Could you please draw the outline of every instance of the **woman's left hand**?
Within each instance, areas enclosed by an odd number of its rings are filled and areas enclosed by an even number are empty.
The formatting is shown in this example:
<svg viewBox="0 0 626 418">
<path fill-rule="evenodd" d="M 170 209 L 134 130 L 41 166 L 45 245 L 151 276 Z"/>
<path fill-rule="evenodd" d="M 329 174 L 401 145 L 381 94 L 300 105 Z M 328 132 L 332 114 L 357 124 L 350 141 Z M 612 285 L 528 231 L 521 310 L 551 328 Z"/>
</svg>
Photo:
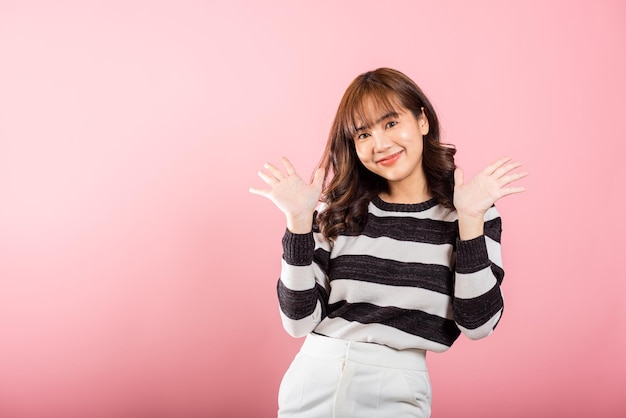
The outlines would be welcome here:
<svg viewBox="0 0 626 418">
<path fill-rule="evenodd" d="M 485 213 L 496 201 L 505 196 L 525 191 L 525 187 L 506 187 L 511 183 L 527 176 L 527 172 L 510 173 L 522 164 L 519 162 L 511 162 L 511 157 L 506 157 L 498 160 L 488 166 L 483 170 L 472 178 L 469 183 L 465 184 L 463 172 L 460 168 L 455 169 L 454 178 L 455 182 L 453 203 L 458 213 L 463 215 L 482 220 Z"/>
</svg>

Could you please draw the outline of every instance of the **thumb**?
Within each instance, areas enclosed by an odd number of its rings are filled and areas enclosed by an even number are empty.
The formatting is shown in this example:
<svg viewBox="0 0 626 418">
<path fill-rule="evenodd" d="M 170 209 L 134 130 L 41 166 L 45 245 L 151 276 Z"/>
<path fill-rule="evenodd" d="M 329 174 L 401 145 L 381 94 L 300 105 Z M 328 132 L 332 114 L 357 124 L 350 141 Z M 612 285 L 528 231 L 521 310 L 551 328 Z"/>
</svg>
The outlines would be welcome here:
<svg viewBox="0 0 626 418">
<path fill-rule="evenodd" d="M 462 169 L 458 168 L 456 168 L 454 172 L 454 177 L 455 187 L 462 186 L 464 183 L 464 174 Z"/>
<path fill-rule="evenodd" d="M 320 189 L 322 188 L 324 179 L 324 170 L 323 168 L 319 168 L 314 172 L 314 177 L 312 183 L 313 186 Z"/>
</svg>

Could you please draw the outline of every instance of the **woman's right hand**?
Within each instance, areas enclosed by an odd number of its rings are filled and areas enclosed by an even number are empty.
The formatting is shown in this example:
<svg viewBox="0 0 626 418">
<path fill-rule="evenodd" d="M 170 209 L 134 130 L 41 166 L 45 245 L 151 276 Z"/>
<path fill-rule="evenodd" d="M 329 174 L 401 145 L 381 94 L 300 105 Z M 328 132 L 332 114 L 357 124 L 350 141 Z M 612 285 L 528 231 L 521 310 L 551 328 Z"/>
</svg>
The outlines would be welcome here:
<svg viewBox="0 0 626 418">
<path fill-rule="evenodd" d="M 316 171 L 312 182 L 308 184 L 298 175 L 295 169 L 288 159 L 283 157 L 281 161 L 287 174 L 280 169 L 269 163 L 264 164 L 265 171 L 259 171 L 258 175 L 271 187 L 267 189 L 249 188 L 251 193 L 263 196 L 271 200 L 285 215 L 287 222 L 287 228 L 293 233 L 307 233 L 311 231 L 314 211 L 319 202 L 322 191 L 324 178 L 324 170 L 319 167 Z"/>
</svg>

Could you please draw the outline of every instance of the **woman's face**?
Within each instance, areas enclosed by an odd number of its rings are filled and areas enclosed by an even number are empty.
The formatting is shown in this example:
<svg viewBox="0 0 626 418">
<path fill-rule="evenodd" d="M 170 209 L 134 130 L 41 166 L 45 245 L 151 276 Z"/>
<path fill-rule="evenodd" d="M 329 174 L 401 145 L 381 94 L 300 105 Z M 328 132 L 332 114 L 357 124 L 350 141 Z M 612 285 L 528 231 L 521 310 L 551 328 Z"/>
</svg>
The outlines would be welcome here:
<svg viewBox="0 0 626 418">
<path fill-rule="evenodd" d="M 372 125 L 360 124 L 353 139 L 358 157 L 364 166 L 372 172 L 384 178 L 391 184 L 396 184 L 423 181 L 422 159 L 423 149 L 423 136 L 427 134 L 429 128 L 428 121 L 423 112 L 416 118 L 411 111 L 399 105 L 395 105 L 396 112 L 389 112 L 380 107 L 374 100 L 366 99 L 364 108 L 368 120 L 372 121 Z"/>
</svg>

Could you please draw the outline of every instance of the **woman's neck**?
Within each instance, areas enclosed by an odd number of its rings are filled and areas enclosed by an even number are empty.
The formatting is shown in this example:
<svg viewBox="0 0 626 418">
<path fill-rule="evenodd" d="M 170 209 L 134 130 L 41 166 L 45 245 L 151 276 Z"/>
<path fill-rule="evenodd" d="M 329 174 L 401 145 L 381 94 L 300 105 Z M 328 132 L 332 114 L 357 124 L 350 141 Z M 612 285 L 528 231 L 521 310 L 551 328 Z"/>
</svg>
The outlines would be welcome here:
<svg viewBox="0 0 626 418">
<path fill-rule="evenodd" d="M 432 195 L 429 191 L 425 182 L 417 186 L 414 184 L 398 183 L 396 184 L 389 182 L 389 192 L 382 192 L 378 195 L 382 200 L 389 203 L 412 204 L 424 202 L 432 198 Z"/>
</svg>

